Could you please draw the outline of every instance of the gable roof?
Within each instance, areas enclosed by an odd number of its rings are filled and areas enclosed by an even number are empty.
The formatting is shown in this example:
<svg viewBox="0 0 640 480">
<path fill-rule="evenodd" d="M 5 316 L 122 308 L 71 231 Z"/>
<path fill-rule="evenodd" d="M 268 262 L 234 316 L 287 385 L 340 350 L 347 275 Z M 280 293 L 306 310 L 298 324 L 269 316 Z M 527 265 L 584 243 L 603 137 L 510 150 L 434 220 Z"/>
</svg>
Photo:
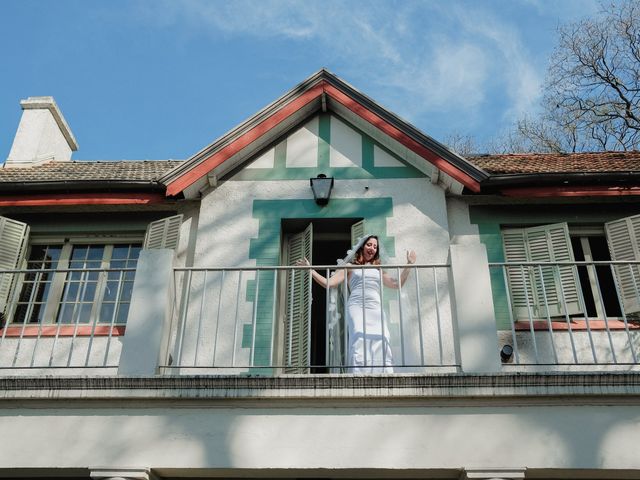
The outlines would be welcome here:
<svg viewBox="0 0 640 480">
<path fill-rule="evenodd" d="M 331 110 L 339 114 L 354 116 L 376 130 L 381 132 L 459 182 L 472 191 L 479 191 L 479 182 L 487 178 L 486 173 L 432 138 L 417 129 L 323 68 L 241 124 L 200 151 L 161 178 L 167 186 L 167 195 L 176 195 L 200 181 L 216 168 L 223 174 L 262 149 L 279 136 L 316 112 Z"/>
</svg>

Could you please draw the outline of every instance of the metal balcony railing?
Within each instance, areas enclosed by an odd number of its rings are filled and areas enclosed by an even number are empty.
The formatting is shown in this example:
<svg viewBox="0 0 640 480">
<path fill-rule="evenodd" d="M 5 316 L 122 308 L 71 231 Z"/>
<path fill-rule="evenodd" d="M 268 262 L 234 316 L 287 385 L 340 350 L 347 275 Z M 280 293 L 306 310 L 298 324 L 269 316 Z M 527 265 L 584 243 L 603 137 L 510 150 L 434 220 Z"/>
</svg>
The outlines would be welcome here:
<svg viewBox="0 0 640 480">
<path fill-rule="evenodd" d="M 105 269 L 73 269 L 0 270 L 0 373 L 16 370 L 51 369 L 117 369 L 132 291 L 135 268 Z"/>
<path fill-rule="evenodd" d="M 637 366 L 640 350 L 640 262 L 589 261 L 572 262 L 546 262 L 490 263 L 494 303 L 498 326 L 499 344 L 508 346 L 502 350 L 504 365 L 528 365 L 568 367 L 574 365 L 589 367 L 605 365 L 625 369 Z"/>
<path fill-rule="evenodd" d="M 175 268 L 176 296 L 167 359 L 162 367 L 169 373 L 220 374 L 260 374 L 264 375 L 320 373 L 356 373 L 424 372 L 429 369 L 456 371 L 458 364 L 455 353 L 449 292 L 449 265 L 386 265 L 380 266 L 352 266 L 338 267 L 346 272 L 376 272 L 386 278 L 389 286 L 408 267 L 409 273 L 405 283 L 397 289 L 375 283 L 361 283 L 361 293 L 382 299 L 371 308 L 358 304 L 366 321 L 361 323 L 361 331 L 357 332 L 350 325 L 345 307 L 349 303 L 349 293 L 347 274 L 339 287 L 326 290 L 312 281 L 309 269 L 314 269 L 326 277 L 336 271 L 336 266 L 283 266 L 247 268 Z M 358 368 L 349 361 L 349 346 L 358 334 L 368 346 L 362 350 Z"/>
</svg>

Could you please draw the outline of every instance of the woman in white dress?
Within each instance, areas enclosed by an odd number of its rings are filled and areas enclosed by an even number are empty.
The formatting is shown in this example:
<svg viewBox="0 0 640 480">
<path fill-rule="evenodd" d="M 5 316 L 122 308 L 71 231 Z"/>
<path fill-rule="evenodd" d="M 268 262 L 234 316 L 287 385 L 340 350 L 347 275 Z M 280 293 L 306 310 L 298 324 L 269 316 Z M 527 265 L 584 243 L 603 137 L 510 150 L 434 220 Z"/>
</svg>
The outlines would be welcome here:
<svg viewBox="0 0 640 480">
<path fill-rule="evenodd" d="M 314 270 L 310 270 L 314 281 L 326 288 L 338 287 L 343 283 L 346 270 L 349 293 L 346 309 L 347 315 L 348 348 L 346 362 L 351 373 L 393 373 L 393 356 L 390 346 L 389 333 L 381 303 L 381 283 L 390 288 L 398 288 L 403 285 L 409 274 L 409 268 L 404 268 L 398 281 L 379 269 L 371 268 L 339 269 L 328 279 Z M 377 235 L 365 235 L 348 254 L 343 263 L 347 265 L 380 265 L 380 253 Z M 413 264 L 416 260 L 416 253 L 412 250 L 407 252 L 407 264 Z M 306 258 L 298 264 L 308 266 L 309 262 Z"/>
</svg>

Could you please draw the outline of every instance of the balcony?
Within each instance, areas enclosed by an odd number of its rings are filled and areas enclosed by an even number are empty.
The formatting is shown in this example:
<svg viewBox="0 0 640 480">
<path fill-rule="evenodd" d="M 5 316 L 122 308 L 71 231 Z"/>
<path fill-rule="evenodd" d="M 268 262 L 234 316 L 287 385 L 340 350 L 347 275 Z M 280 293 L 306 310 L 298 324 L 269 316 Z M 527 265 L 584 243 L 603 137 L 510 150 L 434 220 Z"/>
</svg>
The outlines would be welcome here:
<svg viewBox="0 0 640 480">
<path fill-rule="evenodd" d="M 34 269 L 0 271 L 1 286 L 5 288 L 7 301 L 2 311 L 2 327 L 0 331 L 0 374 L 62 373 L 67 374 L 91 373 L 113 374 L 117 372 L 122 343 L 131 298 L 135 268 L 76 268 L 60 269 L 40 268 Z"/>
<path fill-rule="evenodd" d="M 393 265 L 381 267 L 340 267 L 346 269 L 383 271 L 393 280 L 408 266 L 408 280 L 399 288 L 379 287 L 380 302 L 374 326 L 389 340 L 392 363 L 383 356 L 364 358 L 365 370 L 355 370 L 347 359 L 348 329 L 345 320 L 346 285 L 327 291 L 310 281 L 309 267 L 272 266 L 248 268 L 173 268 L 173 252 L 167 250 L 143 251 L 137 268 L 107 269 L 12 270 L 0 272 L 11 290 L 0 333 L 0 375 L 247 376 L 349 375 L 354 373 L 380 375 L 439 375 L 512 372 L 637 371 L 640 348 L 640 276 L 635 262 L 488 263 L 474 248 L 453 249 L 449 264 Z M 63 288 L 57 302 L 46 301 L 55 277 L 74 279 L 73 288 Z M 329 276 L 336 266 L 314 266 L 315 270 Z M 372 328 L 367 320 L 362 328 Z"/>
<path fill-rule="evenodd" d="M 390 342 L 390 352 L 384 349 L 367 357 L 369 349 L 363 349 L 361 362 L 365 369 L 358 369 L 347 360 L 348 340 L 345 307 L 348 301 L 347 274 L 339 287 L 326 290 L 311 281 L 310 268 L 329 276 L 336 270 L 336 266 L 290 267 L 275 266 L 255 268 L 188 268 L 174 269 L 174 284 L 179 286 L 179 300 L 175 303 L 167 361 L 160 366 L 164 372 L 190 374 L 244 374 L 269 375 L 322 373 L 327 374 L 351 373 L 364 370 L 368 373 L 456 372 L 459 368 L 455 351 L 448 284 L 450 274 L 448 265 L 388 265 L 384 267 L 341 267 L 340 272 L 366 272 L 392 279 L 399 278 L 403 269 L 408 268 L 410 281 L 396 289 L 381 285 L 369 286 L 381 300 L 374 308 L 355 307 L 368 320 L 362 323 L 362 337 Z"/>
<path fill-rule="evenodd" d="M 498 325 L 502 325 L 498 332 L 500 344 L 511 346 L 513 358 L 506 359 L 505 368 L 561 371 L 584 370 L 631 370 L 637 368 L 640 351 L 640 277 L 637 262 L 582 261 L 578 262 L 553 262 L 491 263 L 490 267 Z"/>
</svg>

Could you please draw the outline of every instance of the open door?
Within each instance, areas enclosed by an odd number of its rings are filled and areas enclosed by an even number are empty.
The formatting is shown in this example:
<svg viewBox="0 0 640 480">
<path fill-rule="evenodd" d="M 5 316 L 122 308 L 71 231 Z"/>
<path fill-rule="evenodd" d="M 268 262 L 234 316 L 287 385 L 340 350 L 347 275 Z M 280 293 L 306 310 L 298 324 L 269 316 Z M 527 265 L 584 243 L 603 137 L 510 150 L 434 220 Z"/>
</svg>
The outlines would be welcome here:
<svg viewBox="0 0 640 480">
<path fill-rule="evenodd" d="M 329 312 L 327 316 L 327 351 L 326 362 L 330 367 L 329 371 L 332 373 L 341 373 L 345 371 L 344 367 L 346 363 L 345 355 L 347 342 L 346 334 L 345 315 L 345 297 L 344 286 L 332 289 L 329 293 L 330 297 L 329 304 Z M 352 224 L 350 234 L 351 246 L 355 245 L 361 237 L 365 235 L 364 226 L 364 219 Z"/>
<path fill-rule="evenodd" d="M 287 275 L 286 296 L 286 311 L 284 339 L 284 373 L 309 373 L 309 368 L 311 361 L 310 349 L 311 325 L 311 275 L 309 271 L 301 270 L 290 270 Z M 311 262 L 312 254 L 313 232 L 313 224 L 309 225 L 304 231 L 290 236 L 287 245 L 287 265 L 295 265 L 297 261 L 307 257 Z"/>
</svg>

